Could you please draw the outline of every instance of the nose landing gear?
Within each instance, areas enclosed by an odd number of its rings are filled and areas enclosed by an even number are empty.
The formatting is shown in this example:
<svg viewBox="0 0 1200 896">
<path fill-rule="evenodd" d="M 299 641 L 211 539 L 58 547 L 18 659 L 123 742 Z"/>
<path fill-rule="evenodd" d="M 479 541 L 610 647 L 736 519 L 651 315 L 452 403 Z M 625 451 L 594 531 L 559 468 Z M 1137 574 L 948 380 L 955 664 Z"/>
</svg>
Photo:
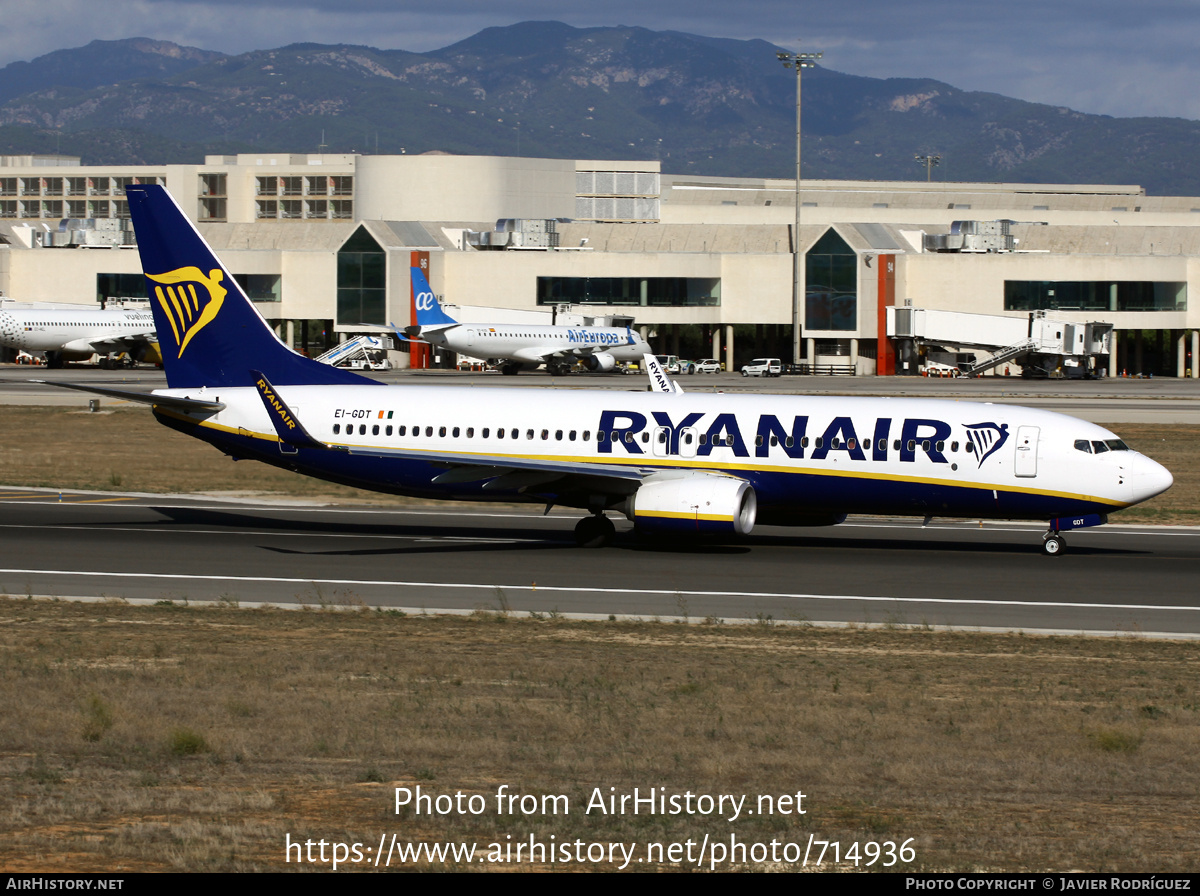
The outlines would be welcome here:
<svg viewBox="0 0 1200 896">
<path fill-rule="evenodd" d="M 1050 530 L 1043 535 L 1042 552 L 1048 556 L 1057 556 L 1061 554 L 1066 547 L 1065 540 L 1057 530 Z"/>
</svg>

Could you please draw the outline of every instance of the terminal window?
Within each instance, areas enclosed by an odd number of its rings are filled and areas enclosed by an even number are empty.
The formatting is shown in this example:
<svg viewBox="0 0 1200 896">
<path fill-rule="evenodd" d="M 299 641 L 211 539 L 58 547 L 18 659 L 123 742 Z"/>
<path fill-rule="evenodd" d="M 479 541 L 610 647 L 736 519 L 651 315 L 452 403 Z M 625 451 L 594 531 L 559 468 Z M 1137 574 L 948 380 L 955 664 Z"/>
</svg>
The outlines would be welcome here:
<svg viewBox="0 0 1200 896">
<path fill-rule="evenodd" d="M 538 277 L 536 302 L 540 305 L 576 304 L 675 307 L 720 305 L 720 278 L 650 277 L 652 278 L 622 277 Z"/>
<path fill-rule="evenodd" d="M 1187 311 L 1187 282 L 1123 281 L 1005 281 L 1004 309 L 1010 311 L 1063 310 L 1140 312 Z"/>
</svg>

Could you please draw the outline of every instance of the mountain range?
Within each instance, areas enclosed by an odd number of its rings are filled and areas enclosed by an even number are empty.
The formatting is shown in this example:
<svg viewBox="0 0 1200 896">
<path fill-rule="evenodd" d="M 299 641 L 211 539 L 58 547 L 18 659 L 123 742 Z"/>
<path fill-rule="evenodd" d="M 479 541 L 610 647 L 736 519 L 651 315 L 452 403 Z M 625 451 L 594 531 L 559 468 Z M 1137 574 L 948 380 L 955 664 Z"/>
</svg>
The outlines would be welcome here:
<svg viewBox="0 0 1200 896">
<path fill-rule="evenodd" d="M 779 48 L 765 41 L 724 39 L 631 27 L 576 28 L 555 22 L 528 22 L 484 30 L 460 42 L 428 53 L 309 43 L 231 55 L 142 38 L 94 42 L 0 68 L 0 154 L 60 153 L 80 155 L 86 165 L 199 163 L 205 154 L 256 152 L 449 153 L 597 159 L 660 159 L 665 173 L 788 178 L 794 174 L 795 75 L 777 61 Z M 956 181 L 1139 184 L 1155 195 L 1200 195 L 1200 177 L 1192 161 L 1200 136 L 1200 122 L 1166 118 L 1114 118 L 957 88 L 937 80 L 858 77 L 818 66 L 803 75 L 803 172 L 806 179 L 919 180 L 926 174 L 913 156 L 935 152 L 943 157 L 934 179 Z"/>
</svg>

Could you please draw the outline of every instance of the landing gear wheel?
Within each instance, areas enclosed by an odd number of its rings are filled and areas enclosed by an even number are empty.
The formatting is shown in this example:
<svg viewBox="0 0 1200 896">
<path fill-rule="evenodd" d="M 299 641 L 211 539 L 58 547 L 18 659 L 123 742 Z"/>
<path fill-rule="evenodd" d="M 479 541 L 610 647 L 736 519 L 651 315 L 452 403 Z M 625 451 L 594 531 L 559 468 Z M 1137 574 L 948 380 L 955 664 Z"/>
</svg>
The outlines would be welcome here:
<svg viewBox="0 0 1200 896">
<path fill-rule="evenodd" d="M 1065 541 L 1061 536 L 1056 533 L 1049 533 L 1044 537 L 1042 551 L 1048 556 L 1057 556 L 1061 554 L 1065 548 Z"/>
<path fill-rule="evenodd" d="M 601 514 L 584 518 L 575 526 L 575 539 L 578 546 L 588 548 L 597 548 L 605 546 L 611 542 L 615 534 L 615 526 L 605 515 Z"/>
<path fill-rule="evenodd" d="M 519 366 L 510 364 L 502 365 L 500 369 L 502 375 L 517 375 L 519 371 Z"/>
</svg>

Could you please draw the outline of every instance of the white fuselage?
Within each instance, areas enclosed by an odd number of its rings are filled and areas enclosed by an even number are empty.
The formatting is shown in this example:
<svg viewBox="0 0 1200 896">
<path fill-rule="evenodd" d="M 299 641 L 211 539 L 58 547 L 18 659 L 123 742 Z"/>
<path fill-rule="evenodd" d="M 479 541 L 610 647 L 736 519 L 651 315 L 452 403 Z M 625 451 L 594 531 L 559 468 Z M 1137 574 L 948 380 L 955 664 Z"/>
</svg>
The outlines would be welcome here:
<svg viewBox="0 0 1200 896">
<path fill-rule="evenodd" d="M 107 310 L 82 308 L 78 310 L 57 307 L 53 308 L 0 309 L 0 345 L 29 352 L 61 352 L 81 356 L 125 350 L 135 341 L 152 339 L 156 328 L 150 310 Z"/>
<path fill-rule="evenodd" d="M 428 494 L 438 492 L 433 480 L 443 470 L 421 461 L 423 455 L 477 457 L 479 463 L 502 464 L 505 458 L 568 463 L 578 473 L 593 465 L 651 472 L 683 469 L 746 479 L 755 487 L 763 520 L 781 517 L 789 507 L 847 512 L 1007 518 L 1047 518 L 1087 512 L 1103 513 L 1143 501 L 1171 486 L 1171 474 L 1154 461 L 1124 447 L 1112 432 L 1072 417 L 1018 406 L 908 399 L 556 390 L 532 394 L 526 389 L 388 386 L 289 386 L 277 391 L 310 434 L 319 441 L 352 450 L 337 453 L 338 477 L 353 469 L 353 449 L 398 453 L 394 469 L 364 475 L 387 475 L 382 490 Z M 276 450 L 275 428 L 254 389 L 234 388 L 207 391 L 168 389 L 165 394 L 221 401 L 228 407 L 211 417 L 191 416 L 216 442 L 226 435 L 252 439 L 265 451 Z M 301 465 L 293 468 L 316 475 L 327 474 Z M 463 497 L 461 483 L 447 497 Z"/>
<path fill-rule="evenodd" d="M 606 327 L 578 327 L 508 324 L 479 324 L 463 323 L 442 330 L 422 331 L 422 338 L 433 344 L 468 356 L 500 361 L 505 360 L 534 364 L 556 359 L 568 359 L 603 353 L 611 355 L 616 362 L 638 361 L 651 350 L 638 333 L 630 328 Z"/>
</svg>

